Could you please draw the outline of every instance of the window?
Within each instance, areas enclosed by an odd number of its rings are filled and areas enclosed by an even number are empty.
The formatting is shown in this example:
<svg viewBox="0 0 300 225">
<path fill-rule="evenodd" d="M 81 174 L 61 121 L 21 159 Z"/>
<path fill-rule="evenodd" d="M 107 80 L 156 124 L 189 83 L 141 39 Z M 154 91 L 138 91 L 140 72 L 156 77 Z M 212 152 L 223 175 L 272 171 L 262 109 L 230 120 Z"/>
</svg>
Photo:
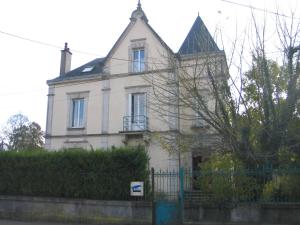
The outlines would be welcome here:
<svg viewBox="0 0 300 225">
<path fill-rule="evenodd" d="M 198 113 L 196 113 L 196 117 L 193 125 L 195 126 L 193 127 L 204 127 L 205 122 L 202 116 Z"/>
<path fill-rule="evenodd" d="M 145 71 L 145 53 L 144 49 L 133 49 L 133 62 L 132 67 L 133 65 L 132 71 L 135 72 L 141 72 Z"/>
<path fill-rule="evenodd" d="M 132 94 L 131 97 L 131 115 L 133 118 L 139 116 L 144 116 L 145 114 L 145 95 L 144 93 L 141 93 L 137 94 Z"/>
<path fill-rule="evenodd" d="M 142 130 L 146 130 L 147 128 L 146 106 L 146 94 L 144 93 L 132 93 L 134 94 L 129 94 L 128 105 L 128 116 L 124 118 L 126 118 L 124 126 L 125 125 L 126 126 L 125 130 L 137 131 Z"/>
<path fill-rule="evenodd" d="M 198 128 L 204 127 L 205 123 L 205 122 L 201 114 L 200 113 L 201 111 L 200 102 L 197 101 L 203 101 L 205 102 L 201 104 L 205 104 L 207 107 L 207 99 L 203 97 L 201 98 L 204 98 L 200 100 L 200 99 L 195 100 L 195 107 L 196 105 L 195 112 L 195 118 L 192 126 L 196 128 L 197 126 L 197 128 L 200 127 Z"/>
<path fill-rule="evenodd" d="M 83 128 L 84 126 L 84 98 L 81 98 L 77 99 L 72 99 L 72 110 L 71 127 L 74 128 Z"/>
<path fill-rule="evenodd" d="M 68 106 L 67 122 L 66 127 L 67 125 L 67 131 L 69 135 L 77 134 L 82 133 L 83 135 L 86 131 L 87 119 L 87 113 L 88 109 L 87 109 L 89 98 L 89 92 L 91 91 L 81 91 L 79 92 L 67 92 Z"/>
<path fill-rule="evenodd" d="M 128 65 L 128 71 L 131 73 L 138 73 L 146 71 L 148 69 L 147 67 L 148 49 L 148 45 L 146 41 L 146 38 L 141 38 L 137 39 L 134 39 L 130 40 L 130 44 L 128 47 L 128 56 L 129 60 Z"/>
<path fill-rule="evenodd" d="M 87 66 L 89 67 L 85 67 L 82 71 L 84 73 L 91 72 L 94 68 L 96 66 Z"/>
</svg>

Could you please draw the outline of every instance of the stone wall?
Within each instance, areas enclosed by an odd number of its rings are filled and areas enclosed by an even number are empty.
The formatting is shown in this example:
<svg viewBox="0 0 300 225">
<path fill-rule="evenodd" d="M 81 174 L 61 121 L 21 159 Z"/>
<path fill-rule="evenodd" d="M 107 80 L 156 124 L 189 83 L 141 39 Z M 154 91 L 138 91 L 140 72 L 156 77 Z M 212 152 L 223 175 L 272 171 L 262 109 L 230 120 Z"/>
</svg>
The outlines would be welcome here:
<svg viewBox="0 0 300 225">
<path fill-rule="evenodd" d="M 151 202 L 137 201 L 108 201 L 96 200 L 74 199 L 56 198 L 13 196 L 0 196 L 0 219 L 7 219 L 41 221 L 56 221 L 65 222 L 103 224 L 108 225 L 114 224 L 131 225 L 151 225 L 152 214 Z M 209 207 L 193 203 L 186 203 L 184 214 L 185 222 L 190 225 L 211 224 L 233 224 L 240 225 L 251 224 L 255 225 L 264 224 L 279 224 L 300 225 L 300 203 L 255 204 L 243 204 L 233 207 Z"/>
<path fill-rule="evenodd" d="M 202 222 L 212 222 L 229 224 L 233 223 L 238 225 L 243 224 L 270 224 L 287 224 L 300 225 L 300 203 L 268 203 L 263 204 L 239 204 L 238 206 L 230 207 L 213 207 L 203 206 L 199 204 L 185 204 L 185 221 L 191 225 L 195 224 L 199 224 Z"/>
<path fill-rule="evenodd" d="M 113 224 L 151 224 L 151 203 L 138 201 L 107 201 L 75 199 L 52 198 L 9 196 L 0 196 L 0 219 L 6 219 L 31 220 L 71 222 L 82 223 Z"/>
</svg>

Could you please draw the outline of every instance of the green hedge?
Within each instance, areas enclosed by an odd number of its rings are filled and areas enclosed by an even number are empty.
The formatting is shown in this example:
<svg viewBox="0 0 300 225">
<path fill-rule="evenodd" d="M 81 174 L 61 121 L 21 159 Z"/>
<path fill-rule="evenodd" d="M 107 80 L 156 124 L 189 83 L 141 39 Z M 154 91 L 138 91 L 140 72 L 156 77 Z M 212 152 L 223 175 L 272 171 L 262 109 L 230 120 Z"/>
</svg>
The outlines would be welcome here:
<svg viewBox="0 0 300 225">
<path fill-rule="evenodd" d="M 118 149 L 115 148 L 103 151 L 99 150 L 91 151 L 76 149 L 53 152 L 42 151 L 20 152 L 8 151 L 10 152 L 0 152 L 0 194 L 15 195 L 45 196 L 54 197 L 83 198 L 109 200 L 125 200 L 130 199 L 130 181 L 145 181 L 145 186 L 148 187 L 148 174 L 147 170 L 148 158 L 146 152 L 141 148 L 130 149 L 128 148 L 122 148 Z"/>
</svg>

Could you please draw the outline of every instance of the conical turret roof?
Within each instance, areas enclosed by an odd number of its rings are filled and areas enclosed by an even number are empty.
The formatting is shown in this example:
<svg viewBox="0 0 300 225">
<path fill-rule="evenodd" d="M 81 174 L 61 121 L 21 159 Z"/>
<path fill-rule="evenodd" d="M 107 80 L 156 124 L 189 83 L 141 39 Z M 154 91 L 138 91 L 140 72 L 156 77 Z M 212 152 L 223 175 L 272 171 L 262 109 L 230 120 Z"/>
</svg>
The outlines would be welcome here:
<svg viewBox="0 0 300 225">
<path fill-rule="evenodd" d="M 192 27 L 180 48 L 178 52 L 181 55 L 194 54 L 204 52 L 213 52 L 220 51 L 218 47 L 199 15 L 198 15 Z"/>
</svg>

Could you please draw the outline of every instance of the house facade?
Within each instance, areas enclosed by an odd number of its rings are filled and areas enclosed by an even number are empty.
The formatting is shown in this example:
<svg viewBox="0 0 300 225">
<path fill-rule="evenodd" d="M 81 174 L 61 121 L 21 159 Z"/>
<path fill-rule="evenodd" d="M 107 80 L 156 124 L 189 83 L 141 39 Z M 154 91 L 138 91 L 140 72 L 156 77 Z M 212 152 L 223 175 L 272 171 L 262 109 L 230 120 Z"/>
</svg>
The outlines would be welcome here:
<svg viewBox="0 0 300 225">
<path fill-rule="evenodd" d="M 171 65 L 174 61 L 178 64 L 185 64 L 187 68 L 192 70 L 192 65 L 195 61 L 194 57 L 204 51 L 217 57 L 225 58 L 223 52 L 219 50 L 199 16 L 197 18 L 189 33 L 183 43 L 178 53 L 174 53 L 149 24 L 146 16 L 139 1 L 137 9 L 132 12 L 129 24 L 123 32 L 106 57 L 95 59 L 71 71 L 71 60 L 72 54 L 66 43 L 61 53 L 60 76 L 46 82 L 49 86 L 45 143 L 45 148 L 49 150 L 58 150 L 64 148 L 78 147 L 88 149 L 106 149 L 112 146 L 137 145 L 143 145 L 148 153 L 151 167 L 166 169 L 176 169 L 179 163 L 178 154 L 166 151 L 158 136 L 180 130 L 184 133 L 191 134 L 195 132 L 202 132 L 201 129 L 192 129 L 195 124 L 199 123 L 200 119 L 182 121 L 178 115 L 186 109 L 172 108 L 177 116 L 171 116 L 170 111 L 165 114 L 155 108 L 152 100 L 155 95 L 152 80 L 157 76 L 176 77 L 176 73 Z M 208 146 L 205 151 L 197 148 L 197 146 L 191 147 L 192 151 L 188 151 L 180 158 L 188 166 L 196 163 L 212 149 Z M 214 132 L 206 131 L 203 135 L 203 140 L 207 139 L 205 135 L 213 136 Z M 199 32 L 203 34 L 200 39 L 194 35 Z M 206 49 L 197 44 L 198 42 L 205 43 Z"/>
</svg>

